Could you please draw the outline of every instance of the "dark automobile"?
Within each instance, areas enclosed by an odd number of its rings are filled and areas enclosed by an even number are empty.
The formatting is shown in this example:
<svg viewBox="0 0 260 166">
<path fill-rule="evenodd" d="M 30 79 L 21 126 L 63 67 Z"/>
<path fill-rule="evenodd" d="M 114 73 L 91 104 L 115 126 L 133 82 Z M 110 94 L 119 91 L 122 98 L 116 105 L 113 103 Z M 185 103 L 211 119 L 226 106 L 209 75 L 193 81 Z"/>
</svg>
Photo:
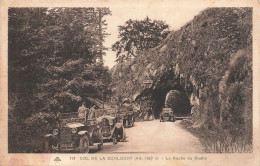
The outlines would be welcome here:
<svg viewBox="0 0 260 166">
<path fill-rule="evenodd" d="M 169 121 L 170 121 L 174 122 L 175 120 L 175 116 L 173 110 L 170 108 L 163 108 L 163 109 L 160 115 L 160 122 Z"/>
<path fill-rule="evenodd" d="M 96 146 L 99 148 L 97 149 L 102 149 L 103 145 L 103 139 L 101 131 L 101 124 L 95 120 L 87 120 L 84 118 L 77 118 L 78 114 L 76 113 L 64 113 L 60 115 L 59 120 L 59 124 L 57 128 L 53 129 L 52 134 L 49 134 L 45 135 L 46 139 L 45 144 L 45 152 L 50 153 L 48 152 L 53 152 L 72 151 L 84 153 L 88 153 L 89 151 L 90 146 Z"/>
<path fill-rule="evenodd" d="M 126 128 L 131 127 L 135 126 L 134 125 L 135 120 L 133 111 L 122 111 L 117 113 L 117 118 L 122 122 L 124 127 Z"/>
<path fill-rule="evenodd" d="M 98 121 L 102 121 L 102 127 L 101 132 L 105 141 L 113 141 L 113 144 L 117 144 L 117 142 L 122 141 L 124 140 L 125 136 L 125 130 L 123 125 L 117 117 L 112 115 L 105 115 L 103 116 L 102 116 L 97 119 Z"/>
</svg>

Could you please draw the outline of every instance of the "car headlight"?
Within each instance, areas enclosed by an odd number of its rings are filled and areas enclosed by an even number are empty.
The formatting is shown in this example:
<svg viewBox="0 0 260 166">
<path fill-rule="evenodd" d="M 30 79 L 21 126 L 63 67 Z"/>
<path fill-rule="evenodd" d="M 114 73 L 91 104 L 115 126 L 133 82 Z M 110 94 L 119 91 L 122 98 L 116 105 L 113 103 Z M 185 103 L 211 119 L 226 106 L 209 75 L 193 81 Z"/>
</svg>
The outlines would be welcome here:
<svg viewBox="0 0 260 166">
<path fill-rule="evenodd" d="M 53 132 L 54 137 L 55 136 L 58 135 L 59 131 L 58 129 L 54 129 Z"/>
<path fill-rule="evenodd" d="M 74 134 L 77 132 L 77 128 L 72 128 L 71 132 Z"/>
</svg>

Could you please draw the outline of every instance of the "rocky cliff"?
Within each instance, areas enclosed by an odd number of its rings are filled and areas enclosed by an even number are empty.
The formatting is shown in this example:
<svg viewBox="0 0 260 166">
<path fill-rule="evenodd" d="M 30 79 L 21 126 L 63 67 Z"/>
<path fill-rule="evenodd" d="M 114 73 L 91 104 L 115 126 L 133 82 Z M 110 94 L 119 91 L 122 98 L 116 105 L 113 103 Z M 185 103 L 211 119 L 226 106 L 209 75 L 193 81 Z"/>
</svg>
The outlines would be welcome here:
<svg viewBox="0 0 260 166">
<path fill-rule="evenodd" d="M 133 60 L 124 63 L 118 64 L 110 71 L 113 84 L 111 85 L 114 98 L 117 102 L 121 102 L 126 99 L 131 101 L 140 105 L 142 111 L 148 110 L 151 104 L 155 112 L 155 116 L 158 116 L 165 103 L 166 94 L 172 90 L 176 90 L 190 99 L 184 105 L 183 109 L 191 109 L 187 111 L 193 113 L 193 127 L 204 127 L 212 130 L 216 128 L 228 129 L 232 127 L 232 135 L 241 135 L 240 126 L 250 136 L 252 128 L 252 24 L 252 8 L 208 8 L 196 16 L 179 30 L 171 32 L 165 40 L 160 45 L 155 48 L 145 51 Z"/>
</svg>

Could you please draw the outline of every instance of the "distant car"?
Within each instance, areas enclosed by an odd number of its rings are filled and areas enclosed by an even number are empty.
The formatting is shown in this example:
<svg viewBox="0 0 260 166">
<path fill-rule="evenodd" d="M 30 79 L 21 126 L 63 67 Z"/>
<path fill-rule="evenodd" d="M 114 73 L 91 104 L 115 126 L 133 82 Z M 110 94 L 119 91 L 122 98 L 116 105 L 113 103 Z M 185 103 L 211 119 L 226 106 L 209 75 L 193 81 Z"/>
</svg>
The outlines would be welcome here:
<svg viewBox="0 0 260 166">
<path fill-rule="evenodd" d="M 160 122 L 169 121 L 175 122 L 173 121 L 175 121 L 175 117 L 174 112 L 171 108 L 163 108 L 163 109 L 160 115 Z"/>
</svg>

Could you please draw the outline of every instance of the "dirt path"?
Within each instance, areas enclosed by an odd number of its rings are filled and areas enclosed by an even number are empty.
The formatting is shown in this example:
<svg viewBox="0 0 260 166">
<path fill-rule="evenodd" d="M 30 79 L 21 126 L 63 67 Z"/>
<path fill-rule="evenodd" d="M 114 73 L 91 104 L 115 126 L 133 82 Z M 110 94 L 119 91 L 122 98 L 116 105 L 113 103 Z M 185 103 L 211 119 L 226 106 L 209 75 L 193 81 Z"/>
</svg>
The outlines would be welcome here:
<svg viewBox="0 0 260 166">
<path fill-rule="evenodd" d="M 119 142 L 116 146 L 111 143 L 105 143 L 103 148 L 101 151 L 97 151 L 97 153 L 128 153 L 126 152 L 134 153 L 143 152 L 143 153 L 147 152 L 154 153 L 154 152 L 161 153 L 195 153 L 204 152 L 204 150 L 198 139 L 190 133 L 180 127 L 180 121 L 172 122 L 161 122 L 158 120 L 153 120 L 155 121 L 136 122 L 134 127 L 126 129 L 126 134 L 127 136 L 125 142 Z"/>
</svg>

